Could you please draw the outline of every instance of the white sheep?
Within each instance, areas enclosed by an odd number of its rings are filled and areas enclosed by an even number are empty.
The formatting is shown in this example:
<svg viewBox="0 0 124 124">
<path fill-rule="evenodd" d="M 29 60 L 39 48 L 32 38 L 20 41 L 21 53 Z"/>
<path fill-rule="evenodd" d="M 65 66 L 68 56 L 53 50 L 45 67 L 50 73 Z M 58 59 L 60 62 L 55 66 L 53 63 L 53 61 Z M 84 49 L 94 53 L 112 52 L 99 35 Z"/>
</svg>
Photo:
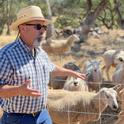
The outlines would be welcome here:
<svg viewBox="0 0 124 124">
<path fill-rule="evenodd" d="M 72 77 L 68 77 L 65 83 L 63 88 L 64 90 L 75 91 L 88 91 L 88 87 L 85 81 L 79 78 Z"/>
<path fill-rule="evenodd" d="M 119 97 L 119 101 L 121 102 L 120 105 L 121 110 L 118 116 L 118 120 L 113 124 L 124 124 L 124 89 L 121 89 L 118 95 Z"/>
<path fill-rule="evenodd" d="M 57 54 L 56 55 L 65 53 L 65 52 L 69 51 L 73 43 L 80 40 L 78 36 L 73 34 L 74 35 L 69 36 L 69 38 L 68 39 L 58 40 L 47 39 L 47 41 L 42 43 L 42 48 L 49 54 L 55 54 L 53 55 Z"/>
<path fill-rule="evenodd" d="M 91 91 L 94 90 L 98 90 L 99 88 L 99 84 L 101 84 L 102 78 L 102 74 L 99 66 L 100 66 L 101 61 L 93 60 L 89 60 L 91 61 L 86 61 L 84 65 L 83 72 L 85 75 L 86 73 L 86 81 L 88 85 L 90 91 L 91 89 Z"/>
<path fill-rule="evenodd" d="M 59 76 L 53 77 L 51 74 L 51 78 L 49 84 L 50 88 L 57 89 L 62 89 L 64 85 L 66 80 L 68 77 L 69 76 Z M 75 64 L 72 62 L 67 62 L 69 63 L 65 63 L 63 66 L 64 68 L 73 70 L 74 71 L 81 72 L 79 67 Z"/>
<path fill-rule="evenodd" d="M 115 66 L 123 61 L 124 61 L 124 51 L 116 50 L 106 50 L 108 51 L 104 52 L 103 57 L 105 65 L 103 66 L 102 71 L 106 70 L 104 71 L 106 71 L 107 79 L 110 81 L 109 71 L 111 66 L 115 67 Z"/>
<path fill-rule="evenodd" d="M 80 122 L 82 122 L 81 124 L 86 124 L 91 121 L 96 121 L 100 118 L 101 114 L 105 108 L 109 105 L 112 109 L 117 109 L 118 107 L 117 98 L 116 100 L 117 94 L 117 92 L 112 88 L 102 88 L 98 93 L 77 91 L 73 92 L 68 91 L 64 90 L 49 90 L 48 97 L 48 109 L 52 118 L 53 122 L 56 124 L 80 124 Z"/>
<path fill-rule="evenodd" d="M 116 69 L 112 76 L 112 81 L 115 83 L 119 84 L 123 84 L 124 86 L 124 63 L 121 63 L 117 65 L 116 68 Z"/>
</svg>

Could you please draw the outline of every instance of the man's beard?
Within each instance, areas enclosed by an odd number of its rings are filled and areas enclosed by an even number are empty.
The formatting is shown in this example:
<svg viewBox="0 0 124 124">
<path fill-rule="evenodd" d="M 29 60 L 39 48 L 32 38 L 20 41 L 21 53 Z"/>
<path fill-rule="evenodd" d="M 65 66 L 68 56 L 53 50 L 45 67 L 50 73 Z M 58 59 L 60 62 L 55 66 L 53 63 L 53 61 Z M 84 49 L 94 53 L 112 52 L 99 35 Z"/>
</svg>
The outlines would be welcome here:
<svg viewBox="0 0 124 124">
<path fill-rule="evenodd" d="M 41 46 L 42 42 L 46 39 L 45 38 L 43 35 L 41 36 L 36 37 L 36 38 L 33 43 L 34 48 L 42 47 Z"/>
</svg>

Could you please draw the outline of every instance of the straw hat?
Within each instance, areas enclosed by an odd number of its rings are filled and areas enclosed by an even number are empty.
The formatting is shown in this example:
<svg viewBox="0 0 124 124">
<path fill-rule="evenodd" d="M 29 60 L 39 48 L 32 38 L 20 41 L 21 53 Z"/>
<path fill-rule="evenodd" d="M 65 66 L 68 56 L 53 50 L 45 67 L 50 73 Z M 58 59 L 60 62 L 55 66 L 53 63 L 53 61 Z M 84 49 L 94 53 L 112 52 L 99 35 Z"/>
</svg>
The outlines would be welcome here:
<svg viewBox="0 0 124 124">
<path fill-rule="evenodd" d="M 48 24 L 48 20 L 44 18 L 44 17 L 41 10 L 38 6 L 29 6 L 27 7 L 26 7 L 22 9 L 18 12 L 16 21 L 11 24 L 10 29 L 15 30 L 15 31 L 18 30 L 18 26 L 21 24 L 31 21 L 36 20 L 40 20 L 44 22 L 44 24 L 48 25 L 46 24 Z"/>
</svg>

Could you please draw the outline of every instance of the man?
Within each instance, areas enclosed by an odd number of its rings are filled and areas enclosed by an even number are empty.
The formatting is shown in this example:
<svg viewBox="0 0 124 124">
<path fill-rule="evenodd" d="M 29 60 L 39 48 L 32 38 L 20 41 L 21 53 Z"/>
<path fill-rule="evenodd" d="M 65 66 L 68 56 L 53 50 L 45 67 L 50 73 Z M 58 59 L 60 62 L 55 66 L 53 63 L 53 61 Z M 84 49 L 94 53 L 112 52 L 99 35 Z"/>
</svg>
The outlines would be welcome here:
<svg viewBox="0 0 124 124">
<path fill-rule="evenodd" d="M 2 124 L 52 124 L 52 122 L 48 112 L 46 108 L 47 96 L 47 85 L 49 81 L 49 75 L 51 71 L 54 76 L 62 75 L 62 76 L 66 75 L 78 77 L 84 80 L 85 76 L 85 75 L 74 71 L 62 68 L 53 64 L 49 59 L 47 55 L 40 47 L 41 43 L 44 38 L 45 33 L 47 28 L 48 20 L 44 18 L 40 8 L 36 6 L 29 6 L 20 10 L 17 16 L 17 20 L 16 21 L 12 23 L 11 28 L 12 30 L 16 30 L 20 33 L 14 42 L 7 45 L 0 50 L 0 95 L 3 99 L 2 106 L 4 113 L 2 119 Z"/>
</svg>

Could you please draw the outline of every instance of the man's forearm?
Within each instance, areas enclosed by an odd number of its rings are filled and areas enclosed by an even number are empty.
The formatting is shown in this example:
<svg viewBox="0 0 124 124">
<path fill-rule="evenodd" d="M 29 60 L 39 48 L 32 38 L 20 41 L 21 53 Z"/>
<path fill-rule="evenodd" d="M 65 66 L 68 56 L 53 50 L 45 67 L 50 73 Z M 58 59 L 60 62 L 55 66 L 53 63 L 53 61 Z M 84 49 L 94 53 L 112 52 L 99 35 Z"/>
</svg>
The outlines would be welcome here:
<svg viewBox="0 0 124 124">
<path fill-rule="evenodd" d="M 60 67 L 56 66 L 56 68 L 52 73 L 53 76 L 75 76 L 75 73 L 78 73 L 72 70 Z"/>
<path fill-rule="evenodd" d="M 63 68 L 56 66 L 56 68 L 52 73 L 52 77 L 59 76 L 69 76 L 76 77 L 80 78 L 84 80 L 86 76 L 84 75 L 86 74 L 79 73 L 75 71 Z"/>
<path fill-rule="evenodd" d="M 30 88 L 29 86 L 29 82 L 30 84 L 31 82 L 32 81 L 28 80 L 27 81 L 22 84 L 23 85 L 18 86 L 4 85 L 0 86 L 0 97 L 3 98 L 8 98 L 20 95 L 23 96 L 39 97 L 43 94 L 39 91 L 40 90 Z"/>
<path fill-rule="evenodd" d="M 19 86 L 3 85 L 1 86 L 0 87 L 0 97 L 3 98 L 7 98 L 15 96 L 18 96 L 19 94 Z"/>
</svg>

